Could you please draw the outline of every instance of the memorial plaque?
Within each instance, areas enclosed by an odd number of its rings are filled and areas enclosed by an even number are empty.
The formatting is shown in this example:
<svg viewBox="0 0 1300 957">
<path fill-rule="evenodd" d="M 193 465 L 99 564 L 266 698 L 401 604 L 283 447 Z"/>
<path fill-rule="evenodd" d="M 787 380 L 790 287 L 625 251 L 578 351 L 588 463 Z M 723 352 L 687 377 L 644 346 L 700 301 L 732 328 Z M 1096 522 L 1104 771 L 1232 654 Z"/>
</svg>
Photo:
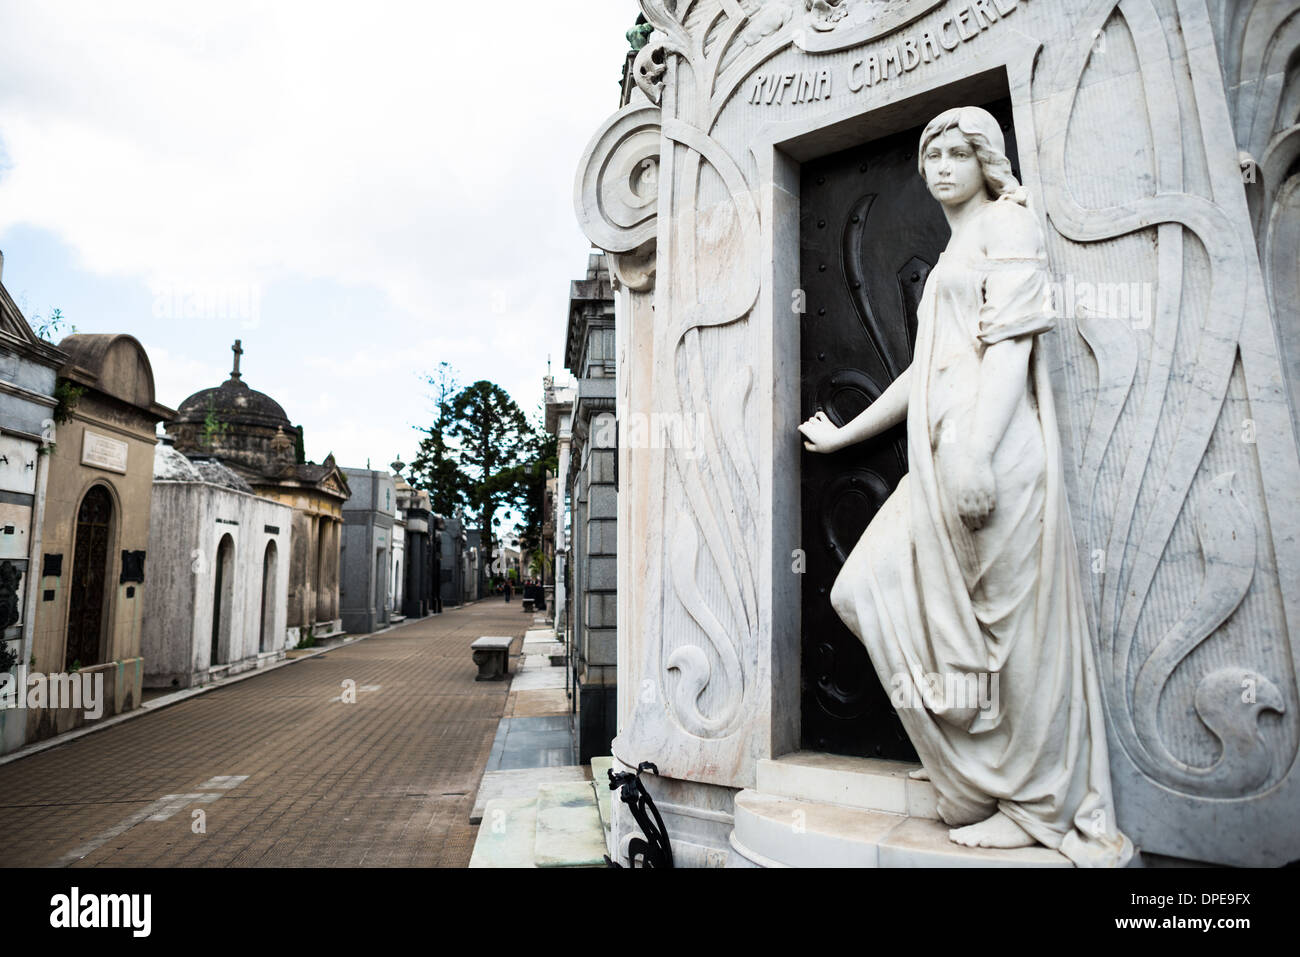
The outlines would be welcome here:
<svg viewBox="0 0 1300 957">
<path fill-rule="evenodd" d="M 126 442 L 88 431 L 84 432 L 81 464 L 122 474 L 127 473 L 128 447 Z"/>
</svg>

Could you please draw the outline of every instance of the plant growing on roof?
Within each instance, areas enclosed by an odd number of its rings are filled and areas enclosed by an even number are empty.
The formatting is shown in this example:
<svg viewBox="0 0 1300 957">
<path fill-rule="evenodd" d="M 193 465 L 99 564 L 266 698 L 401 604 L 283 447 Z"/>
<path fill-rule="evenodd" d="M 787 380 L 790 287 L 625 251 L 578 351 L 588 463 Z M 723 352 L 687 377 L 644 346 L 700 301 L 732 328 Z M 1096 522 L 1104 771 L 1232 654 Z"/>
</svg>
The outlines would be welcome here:
<svg viewBox="0 0 1300 957">
<path fill-rule="evenodd" d="M 216 411 L 214 403 L 210 399 L 208 409 L 204 419 L 200 437 L 200 444 L 210 447 L 218 436 L 225 434 L 230 430 L 229 424 L 220 418 Z"/>
<path fill-rule="evenodd" d="M 54 393 L 56 404 L 51 414 L 52 418 L 56 424 L 65 424 L 70 420 L 79 400 L 86 391 L 85 387 L 60 377 L 57 381 Z M 49 446 L 53 448 L 53 442 Z"/>
</svg>

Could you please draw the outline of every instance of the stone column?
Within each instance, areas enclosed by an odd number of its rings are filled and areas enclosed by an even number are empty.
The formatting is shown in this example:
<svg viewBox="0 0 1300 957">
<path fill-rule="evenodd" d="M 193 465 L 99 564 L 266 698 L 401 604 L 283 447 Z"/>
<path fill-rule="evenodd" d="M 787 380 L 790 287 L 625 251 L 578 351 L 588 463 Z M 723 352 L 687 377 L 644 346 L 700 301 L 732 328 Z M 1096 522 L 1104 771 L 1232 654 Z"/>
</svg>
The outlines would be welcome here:
<svg viewBox="0 0 1300 957">
<path fill-rule="evenodd" d="M 329 539 L 326 554 L 327 574 L 325 578 L 327 593 L 327 601 L 328 617 L 336 622 L 340 616 L 339 599 L 340 568 L 341 520 L 332 518 L 328 522 Z"/>
<path fill-rule="evenodd" d="M 593 442 L 589 447 L 584 475 L 586 498 L 583 520 L 578 532 L 584 539 L 584 582 L 580 594 L 583 605 L 582 656 L 578 678 L 580 696 L 579 763 L 588 763 L 592 757 L 608 754 L 616 726 L 617 604 L 617 497 L 614 481 L 616 451 L 609 448 L 597 448 Z"/>
<path fill-rule="evenodd" d="M 575 670 L 580 672 L 585 654 L 585 604 L 582 597 L 587 581 L 586 540 L 577 531 L 585 525 L 587 509 L 587 487 L 585 475 L 580 471 L 575 474 L 573 489 L 573 546 L 571 555 L 573 582 L 573 598 L 571 606 L 570 634 L 573 645 L 572 652 Z"/>
</svg>

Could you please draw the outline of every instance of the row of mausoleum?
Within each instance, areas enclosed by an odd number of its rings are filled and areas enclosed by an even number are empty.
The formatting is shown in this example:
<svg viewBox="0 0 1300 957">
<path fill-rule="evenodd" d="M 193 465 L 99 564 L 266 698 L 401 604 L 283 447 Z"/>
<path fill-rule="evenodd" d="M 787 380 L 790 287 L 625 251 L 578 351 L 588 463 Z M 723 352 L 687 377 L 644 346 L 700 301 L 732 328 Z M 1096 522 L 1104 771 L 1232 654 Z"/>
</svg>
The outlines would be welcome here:
<svg viewBox="0 0 1300 957">
<path fill-rule="evenodd" d="M 429 494 L 402 479 L 400 461 L 390 471 L 341 468 L 330 454 L 319 464 L 305 460 L 302 427 L 292 423 L 279 403 L 243 382 L 241 342 L 236 341 L 231 375 L 218 386 L 193 393 L 175 411 L 157 402 L 151 362 L 141 342 L 125 334 L 73 334 L 54 344 L 39 338 L 0 283 L 0 672 L 12 674 L 0 714 L 0 754 L 136 707 L 147 697 L 205 684 L 282 660 L 291 652 L 350 634 L 367 634 L 479 597 L 477 556 L 460 516 L 444 519 L 431 511 Z M 60 699 L 42 676 L 84 674 L 104 690 L 93 702 Z"/>
</svg>

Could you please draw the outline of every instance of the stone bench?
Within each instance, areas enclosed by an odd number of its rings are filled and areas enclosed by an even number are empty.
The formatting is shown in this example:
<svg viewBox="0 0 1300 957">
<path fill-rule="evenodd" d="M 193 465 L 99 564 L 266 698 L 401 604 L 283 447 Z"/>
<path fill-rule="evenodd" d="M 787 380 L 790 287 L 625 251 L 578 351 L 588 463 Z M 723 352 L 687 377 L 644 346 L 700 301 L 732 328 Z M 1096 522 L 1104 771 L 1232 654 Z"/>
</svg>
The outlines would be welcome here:
<svg viewBox="0 0 1300 957">
<path fill-rule="evenodd" d="M 526 598 L 522 600 L 522 611 L 526 613 L 531 613 L 535 611 L 535 599 L 531 598 Z"/>
<path fill-rule="evenodd" d="M 508 662 L 509 648 L 514 638 L 499 636 L 486 636 L 476 639 L 471 645 L 473 659 L 479 670 L 476 681 L 501 680 L 509 675 Z"/>
</svg>

